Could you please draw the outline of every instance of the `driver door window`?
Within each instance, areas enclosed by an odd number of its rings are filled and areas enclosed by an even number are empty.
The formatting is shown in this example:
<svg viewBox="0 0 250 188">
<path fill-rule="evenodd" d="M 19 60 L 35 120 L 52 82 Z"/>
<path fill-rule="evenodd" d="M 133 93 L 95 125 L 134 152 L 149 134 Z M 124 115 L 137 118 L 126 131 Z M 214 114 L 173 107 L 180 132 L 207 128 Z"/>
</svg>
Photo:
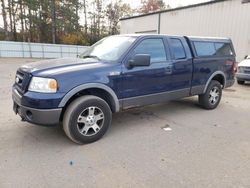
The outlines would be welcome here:
<svg viewBox="0 0 250 188">
<path fill-rule="evenodd" d="M 151 57 L 151 63 L 166 62 L 167 60 L 164 44 L 162 39 L 144 39 L 134 50 L 134 51 L 133 55 L 140 54 L 149 54 Z"/>
</svg>

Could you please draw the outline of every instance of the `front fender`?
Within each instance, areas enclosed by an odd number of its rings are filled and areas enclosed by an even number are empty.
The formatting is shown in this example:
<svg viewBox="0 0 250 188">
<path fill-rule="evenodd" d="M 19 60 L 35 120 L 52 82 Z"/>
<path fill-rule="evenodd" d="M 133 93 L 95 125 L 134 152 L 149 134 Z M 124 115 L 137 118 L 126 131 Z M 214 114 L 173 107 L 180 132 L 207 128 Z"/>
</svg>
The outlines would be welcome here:
<svg viewBox="0 0 250 188">
<path fill-rule="evenodd" d="M 58 107 L 60 108 L 64 107 L 71 97 L 75 95 L 77 93 L 83 90 L 88 89 L 96 88 L 105 90 L 107 92 L 111 95 L 114 101 L 115 105 L 115 112 L 118 112 L 120 108 L 119 101 L 116 94 L 115 93 L 111 88 L 103 84 L 97 83 L 89 83 L 81 85 L 80 85 L 74 88 L 67 93 L 60 102 Z"/>
</svg>

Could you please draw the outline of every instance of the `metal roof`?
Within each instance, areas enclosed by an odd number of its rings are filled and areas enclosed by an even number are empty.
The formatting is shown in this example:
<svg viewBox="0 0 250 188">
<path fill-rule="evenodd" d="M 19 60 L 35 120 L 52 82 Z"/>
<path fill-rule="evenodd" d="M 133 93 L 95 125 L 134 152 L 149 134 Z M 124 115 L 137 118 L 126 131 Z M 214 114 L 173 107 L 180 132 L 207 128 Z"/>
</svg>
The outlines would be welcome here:
<svg viewBox="0 0 250 188">
<path fill-rule="evenodd" d="M 185 9 L 196 7 L 208 5 L 221 2 L 225 1 L 229 1 L 227 0 L 212 0 L 214 1 L 203 2 L 205 3 L 194 4 L 186 6 L 170 9 L 163 10 L 149 13 L 145 14 L 138 15 L 129 17 L 125 17 L 120 19 L 121 21 L 124 20 L 136 18 L 141 17 L 157 14 L 168 12 L 169 12 Z"/>
</svg>

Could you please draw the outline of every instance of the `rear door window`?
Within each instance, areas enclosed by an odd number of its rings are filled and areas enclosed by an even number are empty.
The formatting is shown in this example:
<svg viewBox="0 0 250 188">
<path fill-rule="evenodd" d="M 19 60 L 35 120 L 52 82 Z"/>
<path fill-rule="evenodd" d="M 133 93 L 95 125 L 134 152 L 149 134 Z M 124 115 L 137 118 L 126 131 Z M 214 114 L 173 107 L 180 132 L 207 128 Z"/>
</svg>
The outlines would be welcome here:
<svg viewBox="0 0 250 188">
<path fill-rule="evenodd" d="M 181 59 L 185 59 L 186 57 L 186 55 L 185 50 L 181 41 L 182 40 L 171 38 L 170 40 L 170 44 L 174 57 L 176 60 Z"/>
</svg>

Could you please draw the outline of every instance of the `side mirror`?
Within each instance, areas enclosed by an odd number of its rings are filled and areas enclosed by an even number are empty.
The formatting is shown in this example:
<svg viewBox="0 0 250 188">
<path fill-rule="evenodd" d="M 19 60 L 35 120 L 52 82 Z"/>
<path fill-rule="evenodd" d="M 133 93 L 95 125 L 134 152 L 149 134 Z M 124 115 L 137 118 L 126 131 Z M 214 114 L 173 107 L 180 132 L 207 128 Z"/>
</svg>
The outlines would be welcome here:
<svg viewBox="0 0 250 188">
<path fill-rule="evenodd" d="M 146 54 L 139 54 L 135 55 L 133 59 L 129 60 L 128 65 L 128 67 L 133 68 L 131 67 L 144 66 L 150 66 L 150 59 L 151 59 L 150 55 Z"/>
</svg>

